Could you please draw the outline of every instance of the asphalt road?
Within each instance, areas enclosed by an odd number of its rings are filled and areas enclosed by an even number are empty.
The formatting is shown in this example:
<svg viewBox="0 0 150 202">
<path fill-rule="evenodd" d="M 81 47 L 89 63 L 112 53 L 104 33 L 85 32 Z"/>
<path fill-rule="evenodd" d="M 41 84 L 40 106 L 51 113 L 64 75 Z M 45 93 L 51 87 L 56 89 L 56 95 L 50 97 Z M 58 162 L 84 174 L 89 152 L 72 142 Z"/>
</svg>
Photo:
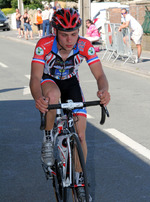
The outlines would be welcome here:
<svg viewBox="0 0 150 202">
<path fill-rule="evenodd" d="M 150 129 L 149 120 L 150 80 L 146 78 L 104 67 L 105 72 L 109 81 L 111 97 L 111 101 L 108 107 L 110 113 L 110 117 L 103 126 L 99 126 L 100 114 L 100 110 L 98 107 L 88 108 L 87 138 L 88 150 L 87 168 L 88 172 L 88 178 L 91 184 L 90 191 L 94 202 L 150 202 L 150 160 L 146 154 L 150 152 L 150 142 L 149 133 Z M 33 53 L 34 47 L 29 45 L 17 43 L 18 42 L 2 39 L 0 38 L 0 115 L 0 157 L 1 161 L 0 168 L 0 202 L 42 202 L 55 201 L 51 182 L 46 181 L 40 162 L 40 152 L 43 135 L 39 129 L 40 119 L 39 112 L 35 109 L 33 100 L 30 94 L 28 86 L 30 71 L 30 65 Z M 96 100 L 96 84 L 94 78 L 90 73 L 89 69 L 85 61 L 80 68 L 80 76 L 81 84 L 86 100 Z M 128 137 L 127 141 L 116 139 L 115 135 L 120 133 L 120 137 Z M 137 148 L 136 145 L 141 149 L 141 154 Z"/>
</svg>

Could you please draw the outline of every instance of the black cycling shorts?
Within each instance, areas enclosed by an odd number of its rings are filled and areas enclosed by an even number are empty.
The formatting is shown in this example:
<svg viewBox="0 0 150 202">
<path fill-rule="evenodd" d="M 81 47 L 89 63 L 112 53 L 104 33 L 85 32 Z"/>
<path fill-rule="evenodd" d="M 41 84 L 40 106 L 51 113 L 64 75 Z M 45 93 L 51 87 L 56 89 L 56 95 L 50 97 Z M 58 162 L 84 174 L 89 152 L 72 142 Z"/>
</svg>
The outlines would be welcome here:
<svg viewBox="0 0 150 202">
<path fill-rule="evenodd" d="M 61 94 L 61 102 L 64 103 L 69 99 L 74 101 L 75 102 L 80 102 L 84 101 L 84 97 L 82 91 L 80 87 L 79 82 L 76 76 L 74 76 L 68 79 L 63 80 L 59 80 L 47 74 L 43 74 L 42 80 L 41 81 L 41 85 L 45 83 L 46 82 L 51 82 L 56 83 L 60 90 Z M 78 115 L 85 116 L 86 118 L 86 109 L 78 109 L 73 111 Z"/>
</svg>

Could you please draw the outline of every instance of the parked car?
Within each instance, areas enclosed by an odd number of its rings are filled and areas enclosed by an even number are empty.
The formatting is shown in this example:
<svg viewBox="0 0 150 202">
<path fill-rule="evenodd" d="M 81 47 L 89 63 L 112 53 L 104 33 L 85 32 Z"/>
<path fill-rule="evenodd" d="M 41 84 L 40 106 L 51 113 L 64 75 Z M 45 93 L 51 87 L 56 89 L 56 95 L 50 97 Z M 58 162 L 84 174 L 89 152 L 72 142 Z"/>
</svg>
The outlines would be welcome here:
<svg viewBox="0 0 150 202">
<path fill-rule="evenodd" d="M 8 21 L 9 18 L 5 16 L 3 12 L 1 10 L 0 13 L 0 30 L 6 31 L 4 30 L 10 30 L 9 19 Z"/>
</svg>

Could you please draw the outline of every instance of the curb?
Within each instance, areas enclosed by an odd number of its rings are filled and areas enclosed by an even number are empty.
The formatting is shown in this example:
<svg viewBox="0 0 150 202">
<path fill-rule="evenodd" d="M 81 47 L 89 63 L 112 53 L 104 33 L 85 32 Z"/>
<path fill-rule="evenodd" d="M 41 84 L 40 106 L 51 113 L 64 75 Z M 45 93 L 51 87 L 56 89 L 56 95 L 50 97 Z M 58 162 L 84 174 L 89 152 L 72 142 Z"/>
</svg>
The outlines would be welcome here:
<svg viewBox="0 0 150 202">
<path fill-rule="evenodd" d="M 102 66 L 104 66 L 108 68 L 114 69 L 116 70 L 125 72 L 140 76 L 144 77 L 149 79 L 150 77 L 150 68 L 149 71 L 143 69 L 138 66 L 141 64 L 143 63 L 133 64 L 129 64 L 129 66 L 127 66 L 127 63 L 123 64 L 123 60 L 121 63 L 121 61 L 117 61 L 114 63 L 111 61 L 107 62 L 109 61 L 105 61 L 104 59 L 102 60 L 101 60 Z M 102 52 L 98 53 L 98 55 L 101 59 L 102 56 L 102 53 L 100 53 Z M 150 58 L 149 59 L 150 61 Z M 144 66 L 144 63 L 143 64 Z"/>
<path fill-rule="evenodd" d="M 143 70 L 139 70 L 138 67 L 135 69 L 134 68 L 125 66 L 126 65 L 119 64 L 120 67 L 115 67 L 117 66 L 111 63 L 109 64 L 106 62 L 102 61 L 102 65 L 108 67 L 106 68 L 114 69 L 116 70 L 125 72 L 133 74 L 139 76 L 144 77 L 150 79 L 150 71 L 148 72 Z"/>
</svg>

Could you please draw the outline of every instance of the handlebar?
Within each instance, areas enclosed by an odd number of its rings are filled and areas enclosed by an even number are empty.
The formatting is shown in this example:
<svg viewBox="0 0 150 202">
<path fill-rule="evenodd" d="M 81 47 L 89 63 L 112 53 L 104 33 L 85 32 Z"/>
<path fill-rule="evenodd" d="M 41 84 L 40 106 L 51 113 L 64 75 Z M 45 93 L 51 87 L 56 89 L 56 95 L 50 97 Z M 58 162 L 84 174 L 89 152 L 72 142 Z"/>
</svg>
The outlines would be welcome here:
<svg viewBox="0 0 150 202">
<path fill-rule="evenodd" d="M 66 103 L 62 103 L 58 104 L 48 105 L 48 110 L 55 109 L 68 109 L 70 110 L 75 109 L 79 109 L 84 107 L 95 106 L 100 105 L 101 107 L 101 117 L 100 124 L 103 125 L 105 121 L 106 117 L 106 114 L 108 118 L 109 117 L 109 113 L 107 109 L 108 108 L 101 104 L 100 103 L 99 99 L 98 101 L 94 101 L 80 102 L 73 102 L 72 100 L 68 100 L 68 102 Z M 43 130 L 45 129 L 46 125 L 46 114 L 41 113 L 41 124 L 40 129 Z"/>
</svg>

